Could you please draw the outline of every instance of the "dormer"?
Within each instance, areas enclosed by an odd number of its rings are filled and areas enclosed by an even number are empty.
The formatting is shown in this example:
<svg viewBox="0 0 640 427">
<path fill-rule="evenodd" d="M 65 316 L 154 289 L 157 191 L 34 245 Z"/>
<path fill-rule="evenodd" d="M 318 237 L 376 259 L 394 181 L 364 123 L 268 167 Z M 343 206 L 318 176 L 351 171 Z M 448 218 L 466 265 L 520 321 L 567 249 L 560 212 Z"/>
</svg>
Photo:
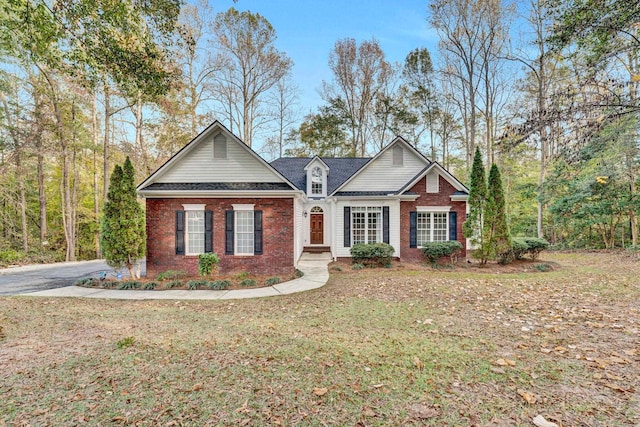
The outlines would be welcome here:
<svg viewBox="0 0 640 427">
<path fill-rule="evenodd" d="M 329 172 L 329 167 L 320 157 L 316 156 L 308 162 L 304 169 L 307 175 L 306 177 L 307 187 L 307 197 L 312 198 L 325 198 L 327 195 L 327 179 Z"/>
</svg>

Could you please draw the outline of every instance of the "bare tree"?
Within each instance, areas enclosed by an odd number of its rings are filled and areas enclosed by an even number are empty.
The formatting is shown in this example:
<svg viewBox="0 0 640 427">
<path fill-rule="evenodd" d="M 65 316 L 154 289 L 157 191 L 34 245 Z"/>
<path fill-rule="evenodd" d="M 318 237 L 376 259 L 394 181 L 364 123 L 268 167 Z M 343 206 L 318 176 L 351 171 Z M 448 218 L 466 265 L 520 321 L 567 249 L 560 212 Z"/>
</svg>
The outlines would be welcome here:
<svg viewBox="0 0 640 427">
<path fill-rule="evenodd" d="M 233 7 L 225 12 L 218 14 L 213 24 L 213 31 L 218 51 L 218 63 L 222 63 L 226 71 L 216 74 L 218 82 L 218 102 L 229 106 L 228 110 L 231 123 L 233 119 L 232 109 L 234 109 L 231 95 L 237 98 L 239 114 L 238 121 L 243 125 L 238 130 L 239 135 L 247 145 L 252 146 L 253 135 L 257 127 L 258 105 L 261 98 L 289 72 L 292 66 L 292 62 L 285 53 L 279 51 L 275 48 L 276 32 L 266 18 L 248 11 L 239 12 Z"/>
<path fill-rule="evenodd" d="M 376 39 L 364 41 L 358 46 L 353 38 L 346 38 L 336 42 L 329 56 L 329 66 L 333 73 L 334 78 L 332 83 L 323 82 L 322 93 L 323 99 L 332 105 L 336 99 L 340 99 L 350 123 L 351 139 L 351 151 L 353 156 L 366 154 L 366 129 L 372 118 L 374 101 L 379 93 L 383 90 L 388 79 L 392 74 L 392 67 L 385 59 L 384 53 Z"/>
<path fill-rule="evenodd" d="M 269 98 L 267 102 L 269 106 L 270 112 L 275 124 L 275 136 L 268 140 L 267 145 L 271 146 L 274 152 L 278 152 L 278 157 L 283 157 L 284 149 L 286 142 L 286 136 L 293 125 L 300 119 L 299 112 L 296 108 L 299 104 L 299 87 L 292 81 L 290 73 L 281 78 L 276 84 L 269 94 Z"/>
</svg>

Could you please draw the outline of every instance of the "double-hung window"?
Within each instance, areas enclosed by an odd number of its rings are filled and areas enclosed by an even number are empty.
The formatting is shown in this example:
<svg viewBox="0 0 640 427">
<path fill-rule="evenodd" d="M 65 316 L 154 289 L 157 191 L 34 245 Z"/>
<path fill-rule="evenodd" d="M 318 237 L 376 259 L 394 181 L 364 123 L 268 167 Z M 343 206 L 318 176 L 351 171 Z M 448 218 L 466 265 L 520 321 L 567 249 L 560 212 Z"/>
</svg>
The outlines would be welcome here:
<svg viewBox="0 0 640 427">
<path fill-rule="evenodd" d="M 254 255 L 254 210 L 235 210 L 235 254 L 240 255 Z"/>
<path fill-rule="evenodd" d="M 383 224 L 382 217 L 382 207 L 351 207 L 351 220 L 352 240 L 353 244 L 362 243 L 377 243 L 382 242 L 382 228 Z"/>
<path fill-rule="evenodd" d="M 425 243 L 430 242 L 440 242 L 448 240 L 448 212 L 417 212 L 417 219 L 416 229 L 417 245 L 420 246 Z"/>
<path fill-rule="evenodd" d="M 185 211 L 186 217 L 186 255 L 196 255 L 204 253 L 205 221 L 204 210 Z"/>
</svg>

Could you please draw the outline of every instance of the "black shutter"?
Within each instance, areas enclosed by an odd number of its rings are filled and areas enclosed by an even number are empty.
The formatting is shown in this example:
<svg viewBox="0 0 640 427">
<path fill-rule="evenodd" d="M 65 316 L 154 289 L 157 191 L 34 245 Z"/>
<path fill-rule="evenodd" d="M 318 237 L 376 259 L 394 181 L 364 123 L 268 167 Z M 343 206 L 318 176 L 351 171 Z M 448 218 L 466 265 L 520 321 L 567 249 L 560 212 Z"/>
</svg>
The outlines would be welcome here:
<svg viewBox="0 0 640 427">
<path fill-rule="evenodd" d="M 457 213 L 455 212 L 449 212 L 449 241 L 453 241 L 457 240 Z"/>
<path fill-rule="evenodd" d="M 389 207 L 384 205 L 383 210 L 382 218 L 383 222 L 383 242 L 388 244 L 389 242 L 390 244 L 389 231 Z"/>
<path fill-rule="evenodd" d="M 345 206 L 344 209 L 344 247 L 350 247 L 351 245 L 350 233 L 351 229 L 350 224 L 351 226 L 351 210 L 349 206 Z"/>
<path fill-rule="evenodd" d="M 263 254 L 263 212 L 258 210 L 254 212 L 254 254 L 259 255 Z"/>
<path fill-rule="evenodd" d="M 175 236 L 175 251 L 176 255 L 185 255 L 185 240 L 184 236 L 185 232 L 185 211 L 179 209 L 176 213 Z"/>
<path fill-rule="evenodd" d="M 409 243 L 411 248 L 416 248 L 417 246 L 417 213 L 416 211 L 412 211 L 411 213 L 410 211 L 410 234 Z"/>
<path fill-rule="evenodd" d="M 213 211 L 206 210 L 204 220 L 205 218 L 205 225 L 204 246 L 204 252 L 209 253 L 213 252 Z"/>
<path fill-rule="evenodd" d="M 225 212 L 225 255 L 234 255 L 234 210 L 229 210 Z"/>
</svg>

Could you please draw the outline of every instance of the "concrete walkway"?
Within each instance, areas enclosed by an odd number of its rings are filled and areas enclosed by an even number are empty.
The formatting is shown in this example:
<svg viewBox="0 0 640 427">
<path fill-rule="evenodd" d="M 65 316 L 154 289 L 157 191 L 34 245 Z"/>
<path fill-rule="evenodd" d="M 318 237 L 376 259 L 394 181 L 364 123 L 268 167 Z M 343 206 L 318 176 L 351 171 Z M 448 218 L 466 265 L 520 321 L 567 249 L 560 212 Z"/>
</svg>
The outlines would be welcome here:
<svg viewBox="0 0 640 427">
<path fill-rule="evenodd" d="M 236 290 L 162 290 L 158 291 L 101 289 L 70 286 L 36 292 L 19 294 L 23 296 L 62 297 L 76 297 L 114 299 L 157 300 L 224 300 L 269 297 L 296 293 L 318 288 L 324 286 L 329 278 L 328 265 L 331 261 L 330 254 L 311 254 L 305 253 L 301 258 L 297 268 L 305 274 L 300 278 L 268 287 Z"/>
</svg>

